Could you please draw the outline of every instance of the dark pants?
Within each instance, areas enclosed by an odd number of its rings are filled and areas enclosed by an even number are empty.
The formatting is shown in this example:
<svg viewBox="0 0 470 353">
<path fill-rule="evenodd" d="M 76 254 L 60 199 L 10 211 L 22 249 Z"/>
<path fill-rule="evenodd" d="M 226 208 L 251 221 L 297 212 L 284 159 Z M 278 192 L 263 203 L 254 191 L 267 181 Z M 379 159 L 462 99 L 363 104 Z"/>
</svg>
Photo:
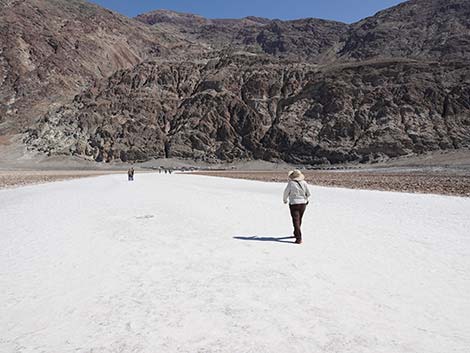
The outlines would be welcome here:
<svg viewBox="0 0 470 353">
<path fill-rule="evenodd" d="M 295 236 L 297 240 L 302 240 L 301 226 L 302 222 L 302 218 L 307 206 L 306 204 L 299 204 L 295 205 L 290 205 L 290 211 L 293 223 L 294 229 L 294 236 Z"/>
</svg>

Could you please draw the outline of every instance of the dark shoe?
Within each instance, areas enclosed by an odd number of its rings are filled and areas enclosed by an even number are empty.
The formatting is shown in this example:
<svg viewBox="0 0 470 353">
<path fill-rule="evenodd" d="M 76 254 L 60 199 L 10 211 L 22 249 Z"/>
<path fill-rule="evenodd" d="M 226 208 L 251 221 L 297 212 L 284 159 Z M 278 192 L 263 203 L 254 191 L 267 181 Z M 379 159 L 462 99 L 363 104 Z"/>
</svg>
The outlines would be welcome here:
<svg viewBox="0 0 470 353">
<path fill-rule="evenodd" d="M 295 244 L 302 244 L 302 239 L 297 238 L 295 242 Z"/>
</svg>

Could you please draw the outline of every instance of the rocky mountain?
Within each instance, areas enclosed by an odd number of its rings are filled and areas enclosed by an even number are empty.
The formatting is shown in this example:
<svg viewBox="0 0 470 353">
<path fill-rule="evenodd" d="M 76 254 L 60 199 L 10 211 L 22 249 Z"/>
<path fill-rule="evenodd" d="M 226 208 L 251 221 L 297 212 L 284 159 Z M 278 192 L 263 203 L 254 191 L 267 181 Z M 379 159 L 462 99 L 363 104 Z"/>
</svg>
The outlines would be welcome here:
<svg viewBox="0 0 470 353">
<path fill-rule="evenodd" d="M 443 61 L 452 60 L 468 60 L 470 56 L 470 1 L 462 0 L 410 0 L 390 9 L 380 12 L 374 16 L 363 20 L 351 26 L 344 46 L 339 53 L 340 57 L 361 60 L 376 57 L 399 57 L 421 59 L 430 59 Z"/>
<path fill-rule="evenodd" d="M 159 10 L 136 17 L 140 21 L 158 28 L 167 28 L 198 42 L 206 44 L 211 48 L 220 49 L 229 48 L 248 51 L 255 53 L 264 53 L 309 61 L 320 61 L 319 55 L 331 50 L 342 38 L 347 31 L 348 25 L 338 22 L 311 18 L 291 21 L 270 20 L 265 18 L 251 17 L 240 19 L 206 19 L 196 15 L 184 14 L 163 10 Z"/>
<path fill-rule="evenodd" d="M 213 162 L 220 160 L 232 161 L 253 158 L 311 164 L 338 163 L 348 161 L 364 162 L 431 150 L 460 148 L 469 145 L 470 129 L 470 74 L 466 63 L 441 64 L 406 61 L 389 61 L 331 66 L 320 69 L 312 65 L 302 65 L 245 55 L 233 55 L 202 63 L 166 63 L 150 62 L 117 73 L 99 86 L 76 97 L 73 103 L 50 113 L 41 124 L 41 128 L 30 131 L 30 142 L 36 148 L 49 154 L 78 154 L 100 161 L 123 160 L 146 160 L 153 157 L 181 157 Z"/>
<path fill-rule="evenodd" d="M 173 46 L 180 44 L 180 40 L 156 28 L 151 28 L 143 24 L 81 0 L 0 0 L 0 134 L 26 127 L 48 110 L 51 105 L 63 104 L 98 80 L 109 76 L 119 69 L 131 67 L 147 59 L 167 55 Z"/>
<path fill-rule="evenodd" d="M 140 21 L 158 27 L 172 26 L 176 31 L 190 36 L 194 39 L 210 44 L 215 47 L 229 46 L 255 52 L 260 52 L 327 64 L 336 60 L 362 60 L 376 58 L 404 58 L 442 60 L 464 60 L 470 58 L 470 2 L 463 0 L 410 0 L 351 25 L 338 22 L 311 18 L 291 21 L 285 21 L 250 18 L 238 20 L 210 20 L 194 15 L 179 14 L 169 11 L 156 11 L 136 17 Z"/>
<path fill-rule="evenodd" d="M 141 161 L 156 157 L 180 157 L 211 162 L 256 159 L 311 164 L 376 161 L 398 156 L 442 149 L 457 149 L 470 147 L 470 43 L 469 2 L 465 0 L 411 0 L 352 25 L 314 19 L 285 21 L 251 18 L 236 20 L 215 20 L 167 11 L 157 11 L 128 19 L 82 1 L 36 0 L 25 2 L 0 0 L 3 6 L 1 15 L 20 27 L 10 33 L 8 25 L 1 28 L 19 43 L 31 31 L 29 53 L 44 53 L 27 58 L 19 45 L 2 44 L 1 62 L 8 77 L 1 89 L 3 105 L 2 126 L 13 121 L 13 115 L 24 122 L 25 142 L 33 149 L 52 155 L 73 155 L 98 161 Z M 31 4 L 57 12 L 67 8 L 66 14 L 56 13 L 55 19 L 44 21 L 42 32 L 29 27 L 25 20 L 38 12 Z M 64 33 L 60 31 L 61 16 L 75 19 L 73 30 Z M 61 39 L 56 51 L 47 42 L 48 32 Z M 87 42 L 83 51 L 68 44 L 73 38 Z M 17 80 L 34 84 L 18 86 Z"/>
</svg>

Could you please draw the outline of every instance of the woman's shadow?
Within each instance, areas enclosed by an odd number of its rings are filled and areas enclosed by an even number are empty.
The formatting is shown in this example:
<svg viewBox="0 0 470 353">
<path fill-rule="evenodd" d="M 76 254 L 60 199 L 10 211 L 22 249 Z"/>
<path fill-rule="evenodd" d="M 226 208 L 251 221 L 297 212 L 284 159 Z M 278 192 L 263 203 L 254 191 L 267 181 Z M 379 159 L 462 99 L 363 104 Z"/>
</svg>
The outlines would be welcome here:
<svg viewBox="0 0 470 353">
<path fill-rule="evenodd" d="M 295 242 L 295 238 L 294 236 L 282 237 L 268 237 L 248 236 L 235 236 L 232 238 L 239 240 L 257 241 L 268 242 L 278 242 L 283 243 L 294 244 Z M 294 241 L 286 241 L 289 239 L 294 239 Z"/>
</svg>

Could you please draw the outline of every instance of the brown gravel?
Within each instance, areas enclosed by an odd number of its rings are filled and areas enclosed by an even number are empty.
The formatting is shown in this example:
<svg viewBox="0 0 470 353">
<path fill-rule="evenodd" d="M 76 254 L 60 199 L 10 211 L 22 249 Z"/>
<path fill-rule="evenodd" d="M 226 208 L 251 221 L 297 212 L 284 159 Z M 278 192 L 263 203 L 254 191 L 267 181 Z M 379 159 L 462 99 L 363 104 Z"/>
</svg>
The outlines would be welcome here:
<svg viewBox="0 0 470 353">
<path fill-rule="evenodd" d="M 38 184 L 72 179 L 97 176 L 113 173 L 126 173 L 122 171 L 83 171 L 78 170 L 74 171 L 0 171 L 0 189 L 23 186 L 31 184 Z"/>
<path fill-rule="evenodd" d="M 391 191 L 464 196 L 470 197 L 470 174 L 458 175 L 447 173 L 395 172 L 363 172 L 305 171 L 306 179 L 310 184 L 322 186 Z M 72 171 L 0 171 L 0 188 L 7 188 L 65 180 L 103 175 L 113 173 L 125 173 L 125 171 L 105 171 L 76 170 Z M 278 182 L 285 182 L 287 178 L 285 171 L 199 171 L 192 174 L 243 179 Z"/>
<path fill-rule="evenodd" d="M 460 196 L 470 196 L 470 175 L 453 175 L 448 173 L 396 172 L 380 172 L 376 171 L 372 172 L 342 172 L 320 171 L 305 171 L 306 179 L 310 184 L 322 186 L 335 187 L 342 187 L 356 189 L 361 189 L 419 193 L 438 194 Z M 194 173 L 211 176 L 267 181 L 278 182 L 283 182 L 287 180 L 287 172 L 272 172 L 218 171 L 203 171 Z"/>
</svg>

